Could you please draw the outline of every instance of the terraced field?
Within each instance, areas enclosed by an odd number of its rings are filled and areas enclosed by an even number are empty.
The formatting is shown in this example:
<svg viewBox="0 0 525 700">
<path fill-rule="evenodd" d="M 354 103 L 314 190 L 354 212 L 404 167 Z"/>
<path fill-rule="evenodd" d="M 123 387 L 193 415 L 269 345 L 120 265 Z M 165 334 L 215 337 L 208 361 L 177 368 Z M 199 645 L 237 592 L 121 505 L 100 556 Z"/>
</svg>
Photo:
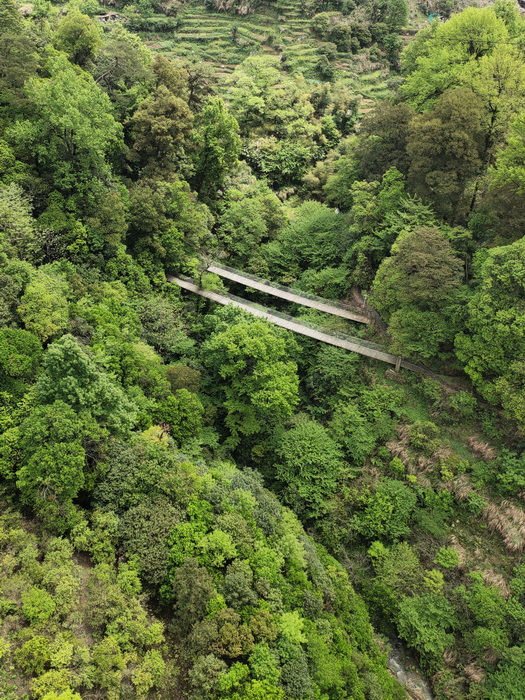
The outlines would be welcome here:
<svg viewBox="0 0 525 700">
<path fill-rule="evenodd" d="M 258 13 L 244 17 L 211 11 L 202 4 L 194 2 L 183 8 L 177 18 L 178 26 L 176 31 L 160 35 L 143 35 L 152 48 L 174 58 L 186 58 L 211 64 L 219 76 L 226 77 L 247 57 L 254 54 L 268 54 L 280 57 L 287 69 L 293 72 L 300 72 L 310 81 L 319 81 L 315 67 L 319 57 L 319 49 L 323 44 L 310 31 L 310 18 L 302 13 L 297 3 L 286 0 L 279 1 L 263 8 Z M 377 63 L 366 67 L 350 54 L 339 53 L 335 63 L 336 78 L 344 82 L 363 98 L 363 112 L 376 100 L 385 98 L 389 93 L 385 78 L 386 71 L 377 69 Z"/>
</svg>

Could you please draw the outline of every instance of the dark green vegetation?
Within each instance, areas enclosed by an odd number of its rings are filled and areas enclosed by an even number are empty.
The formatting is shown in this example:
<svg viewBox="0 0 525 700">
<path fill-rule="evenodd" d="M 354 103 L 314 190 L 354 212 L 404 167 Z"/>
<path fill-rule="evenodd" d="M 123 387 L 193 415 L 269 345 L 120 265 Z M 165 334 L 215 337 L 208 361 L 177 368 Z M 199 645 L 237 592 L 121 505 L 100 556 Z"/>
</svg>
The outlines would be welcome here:
<svg viewBox="0 0 525 700">
<path fill-rule="evenodd" d="M 88 17 L 100 9 L 88 0 L 71 3 L 63 10 L 39 0 L 28 20 L 7 0 L 0 7 L 0 273 L 0 696 L 9 700 L 179 699 L 204 700 L 402 700 L 405 691 L 386 672 L 387 637 L 398 637 L 410 648 L 439 700 L 521 700 L 525 683 L 525 569 L 519 559 L 525 547 L 524 362 L 525 25 L 513 3 L 500 0 L 491 8 L 468 9 L 422 30 L 400 56 L 398 39 L 408 8 L 394 0 L 290 8 L 320 55 L 314 65 L 248 47 L 244 33 L 254 8 L 275 17 L 279 7 L 213 6 L 230 25 L 236 66 L 230 76 L 213 74 L 208 65 L 152 53 L 141 39 L 202 8 L 142 3 L 122 9 L 131 21 L 106 27 Z M 210 289 L 224 284 L 205 268 L 214 259 L 331 299 L 345 300 L 359 289 L 384 318 L 388 331 L 380 342 L 450 377 L 462 392 L 428 379 L 395 373 L 355 355 L 286 332 L 230 307 L 219 309 L 166 283 L 166 273 L 188 274 Z M 388 71 L 392 99 L 363 109 L 353 68 L 374 57 Z M 353 334 L 377 333 L 322 314 L 276 304 L 290 314 Z M 267 303 L 262 294 L 233 288 L 233 292 Z M 446 3 L 422 8 L 447 14 Z"/>
</svg>

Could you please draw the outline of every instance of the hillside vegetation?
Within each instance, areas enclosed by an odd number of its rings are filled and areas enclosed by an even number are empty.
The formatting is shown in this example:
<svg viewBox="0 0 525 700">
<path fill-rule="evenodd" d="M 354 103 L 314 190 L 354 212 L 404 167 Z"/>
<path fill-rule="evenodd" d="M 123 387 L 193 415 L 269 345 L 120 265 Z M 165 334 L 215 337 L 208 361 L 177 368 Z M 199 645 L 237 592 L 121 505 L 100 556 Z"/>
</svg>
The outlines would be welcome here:
<svg viewBox="0 0 525 700">
<path fill-rule="evenodd" d="M 444 3 L 418 6 L 417 13 L 440 12 L 403 48 L 401 36 L 417 11 L 396 0 L 316 6 L 117 5 L 127 22 L 101 23 L 92 0 L 56 5 L 39 0 L 30 9 L 5 0 L 0 9 L 0 697 L 33 700 L 399 700 L 407 694 L 385 665 L 391 642 L 404 644 L 438 700 L 522 700 L 525 683 L 525 459 L 524 346 L 525 22 L 511 0 L 453 13 Z M 209 290 L 226 291 L 226 282 L 206 270 L 214 260 L 329 299 L 370 305 L 384 321 L 366 327 L 228 283 L 230 292 L 325 327 L 381 342 L 392 352 L 430 367 L 444 382 L 386 368 L 367 358 L 291 333 L 231 306 L 220 307 L 167 281 L 169 275 L 187 275 Z M 231 27 L 228 64 L 221 57 L 225 26 Z M 384 86 L 364 91 L 374 66 Z M 199 36 L 217 37 L 206 43 L 191 39 L 197 15 Z M 187 60 L 197 44 L 210 55 Z M 278 22 L 283 34 L 267 41 Z"/>
</svg>

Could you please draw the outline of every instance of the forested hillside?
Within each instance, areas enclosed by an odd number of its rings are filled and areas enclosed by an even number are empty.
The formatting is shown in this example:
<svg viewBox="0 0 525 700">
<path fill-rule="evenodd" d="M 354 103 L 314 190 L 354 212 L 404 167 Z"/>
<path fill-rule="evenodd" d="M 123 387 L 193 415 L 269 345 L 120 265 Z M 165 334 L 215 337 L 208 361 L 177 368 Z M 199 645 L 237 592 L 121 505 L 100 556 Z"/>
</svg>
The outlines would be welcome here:
<svg viewBox="0 0 525 700">
<path fill-rule="evenodd" d="M 402 645 L 437 700 L 522 700 L 525 681 L 525 307 L 525 21 L 512 0 L 463 9 L 446 0 L 407 5 L 404 0 L 301 2 L 114 2 L 110 9 L 92 0 L 22 3 L 0 0 L 0 696 L 8 700 L 403 700 L 408 693 L 386 665 L 391 645 Z M 428 367 L 435 379 L 406 372 L 277 327 L 233 306 L 220 307 L 167 281 L 173 275 L 191 278 L 203 289 L 234 294 L 326 329 L 378 342 L 392 353 Z M 367 326 L 271 297 L 206 271 L 215 261 L 361 310 L 375 320 Z"/>
</svg>

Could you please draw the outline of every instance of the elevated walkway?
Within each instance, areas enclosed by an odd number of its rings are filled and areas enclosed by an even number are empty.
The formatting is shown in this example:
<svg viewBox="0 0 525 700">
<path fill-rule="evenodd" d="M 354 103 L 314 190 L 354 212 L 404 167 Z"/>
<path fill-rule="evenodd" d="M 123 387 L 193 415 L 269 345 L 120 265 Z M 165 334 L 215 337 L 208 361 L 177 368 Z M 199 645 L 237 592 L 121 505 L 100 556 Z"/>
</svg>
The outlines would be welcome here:
<svg viewBox="0 0 525 700">
<path fill-rule="evenodd" d="M 371 320 L 367 317 L 350 309 L 345 305 L 327 300 L 321 297 L 277 284 L 221 264 L 215 263 L 208 266 L 207 270 L 222 277 L 246 286 L 300 305 L 307 306 L 337 316 L 364 324 L 370 324 Z"/>
<path fill-rule="evenodd" d="M 318 326 L 298 320 L 286 315 L 250 302 L 230 294 L 214 292 L 202 289 L 190 280 L 172 276 L 167 276 L 168 281 L 176 284 L 182 288 L 223 305 L 231 305 L 242 309 L 256 316 L 264 318 L 274 324 L 296 333 L 384 362 L 395 366 L 397 371 L 400 367 L 410 371 L 443 381 L 440 377 L 423 366 L 407 361 L 399 356 L 388 353 L 386 349 L 379 345 L 354 336 L 332 332 L 328 333 Z"/>
</svg>

